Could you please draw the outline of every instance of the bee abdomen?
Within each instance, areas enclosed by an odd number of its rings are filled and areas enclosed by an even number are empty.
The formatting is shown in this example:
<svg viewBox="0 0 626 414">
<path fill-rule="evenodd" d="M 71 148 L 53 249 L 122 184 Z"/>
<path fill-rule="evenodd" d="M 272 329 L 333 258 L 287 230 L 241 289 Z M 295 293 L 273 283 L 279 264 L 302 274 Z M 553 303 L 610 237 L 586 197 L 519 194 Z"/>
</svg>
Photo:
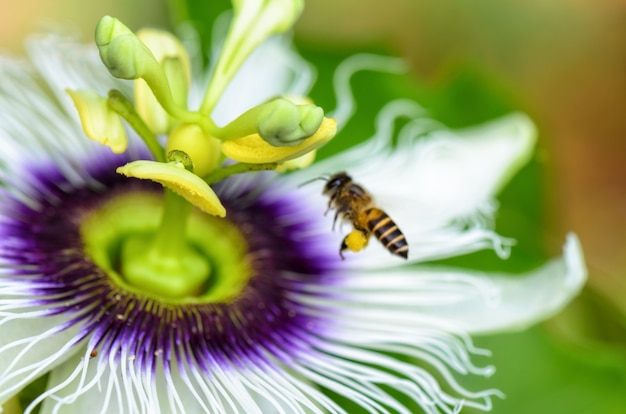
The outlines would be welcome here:
<svg viewBox="0 0 626 414">
<path fill-rule="evenodd" d="M 367 223 L 368 230 L 377 238 L 390 253 L 404 258 L 408 258 L 408 244 L 405 237 L 399 228 L 384 211 L 377 208 L 372 208 L 366 211 Z"/>
</svg>

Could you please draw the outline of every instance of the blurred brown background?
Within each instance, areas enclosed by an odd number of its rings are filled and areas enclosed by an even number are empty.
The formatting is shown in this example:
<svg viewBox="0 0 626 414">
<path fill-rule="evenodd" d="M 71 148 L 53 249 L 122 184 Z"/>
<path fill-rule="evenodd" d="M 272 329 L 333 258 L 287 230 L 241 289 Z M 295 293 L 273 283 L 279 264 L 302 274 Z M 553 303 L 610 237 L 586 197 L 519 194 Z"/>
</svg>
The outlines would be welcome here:
<svg viewBox="0 0 626 414">
<path fill-rule="evenodd" d="M 16 53 L 23 53 L 22 44 L 25 37 L 30 33 L 47 28 L 62 27 L 66 29 L 75 29 L 82 35 L 85 40 L 91 40 L 97 21 L 104 15 L 112 15 L 121 19 L 131 27 L 167 25 L 167 7 L 165 1 L 157 0 L 118 0 L 96 1 L 66 0 L 0 0 L 0 49 Z"/>
</svg>

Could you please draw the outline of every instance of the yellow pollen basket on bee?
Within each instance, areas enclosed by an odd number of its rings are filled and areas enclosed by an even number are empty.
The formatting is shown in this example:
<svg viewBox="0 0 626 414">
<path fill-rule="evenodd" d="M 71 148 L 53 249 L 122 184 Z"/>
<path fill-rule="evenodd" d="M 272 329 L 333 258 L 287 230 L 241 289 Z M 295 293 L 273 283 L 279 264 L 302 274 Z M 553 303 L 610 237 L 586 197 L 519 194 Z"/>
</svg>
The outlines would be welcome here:
<svg viewBox="0 0 626 414">
<path fill-rule="evenodd" d="M 367 246 L 371 235 L 375 236 L 388 251 L 394 255 L 407 259 L 409 247 L 404 234 L 390 217 L 382 210 L 374 206 L 373 197 L 361 186 L 353 181 L 351 177 L 345 172 L 339 172 L 329 177 L 324 187 L 323 194 L 329 197 L 328 210 L 334 209 L 336 213 L 333 222 L 333 229 L 339 218 L 352 224 L 353 230 L 343 239 L 340 249 L 340 257 L 344 259 L 343 252 L 347 250 L 358 252 Z"/>
<path fill-rule="evenodd" d="M 341 247 L 341 251 L 348 250 L 355 252 L 359 252 L 367 246 L 369 242 L 369 235 L 361 230 L 353 229 L 344 239 Z"/>
</svg>

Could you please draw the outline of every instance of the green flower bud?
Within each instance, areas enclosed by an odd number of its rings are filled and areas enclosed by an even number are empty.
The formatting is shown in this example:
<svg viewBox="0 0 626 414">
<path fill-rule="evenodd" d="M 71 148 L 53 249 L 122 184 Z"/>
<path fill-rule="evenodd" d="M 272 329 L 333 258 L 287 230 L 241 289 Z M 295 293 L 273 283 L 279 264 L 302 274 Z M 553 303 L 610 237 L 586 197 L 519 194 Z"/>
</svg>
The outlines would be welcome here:
<svg viewBox="0 0 626 414">
<path fill-rule="evenodd" d="M 277 147 L 297 145 L 315 133 L 320 127 L 324 118 L 324 113 L 321 107 L 311 104 L 297 105 L 284 98 L 278 98 L 249 110 L 221 129 L 219 137 L 224 140 L 237 139 L 248 135 L 257 134 L 269 144 Z"/>
<path fill-rule="evenodd" d="M 282 99 L 273 101 L 277 103 L 265 117 L 259 121 L 258 128 L 259 135 L 272 146 L 290 146 L 297 145 L 316 132 L 320 126 L 324 118 L 324 112 L 321 108 L 311 104 L 298 106 L 293 104 L 285 100 Z"/>
<path fill-rule="evenodd" d="M 122 79 L 138 79 L 155 70 L 159 70 L 158 64 L 150 51 L 132 31 L 117 19 L 106 16 L 100 19 L 96 28 L 95 37 L 96 42 L 100 55 L 102 61 L 113 76 Z"/>
</svg>

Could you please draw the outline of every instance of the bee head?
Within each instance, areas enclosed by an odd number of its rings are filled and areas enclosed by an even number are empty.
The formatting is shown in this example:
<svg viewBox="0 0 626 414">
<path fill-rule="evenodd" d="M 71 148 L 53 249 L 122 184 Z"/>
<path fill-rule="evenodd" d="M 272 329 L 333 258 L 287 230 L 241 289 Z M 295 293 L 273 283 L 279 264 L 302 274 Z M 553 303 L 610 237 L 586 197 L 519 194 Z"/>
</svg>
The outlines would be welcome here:
<svg viewBox="0 0 626 414">
<path fill-rule="evenodd" d="M 327 181 L 324 187 L 323 194 L 330 195 L 336 192 L 340 188 L 344 186 L 348 182 L 352 181 L 351 177 L 345 172 L 343 171 L 332 175 Z"/>
</svg>

